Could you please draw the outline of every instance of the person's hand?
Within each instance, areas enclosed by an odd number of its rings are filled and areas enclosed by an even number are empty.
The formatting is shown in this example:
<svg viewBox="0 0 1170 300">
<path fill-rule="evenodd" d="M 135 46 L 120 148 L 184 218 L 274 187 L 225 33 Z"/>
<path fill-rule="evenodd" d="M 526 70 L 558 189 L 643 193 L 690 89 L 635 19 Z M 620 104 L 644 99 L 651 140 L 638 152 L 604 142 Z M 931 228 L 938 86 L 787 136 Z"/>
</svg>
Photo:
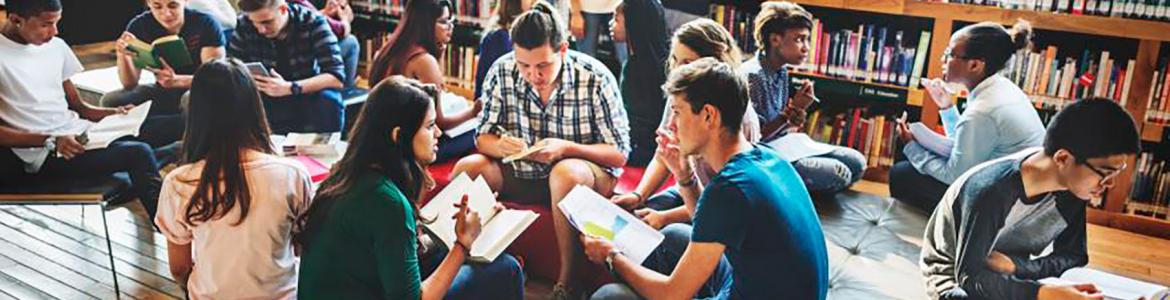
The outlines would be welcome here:
<svg viewBox="0 0 1170 300">
<path fill-rule="evenodd" d="M 265 76 L 254 76 L 258 90 L 267 96 L 277 98 L 292 95 L 291 82 L 285 81 L 283 77 L 274 69 L 270 69 L 269 73 L 274 76 L 269 77 Z"/>
<path fill-rule="evenodd" d="M 92 107 L 83 110 L 80 114 L 82 118 L 93 122 L 97 122 L 111 115 L 126 114 L 132 109 L 134 108 L 134 105 L 122 105 L 124 106 L 106 108 Z"/>
<path fill-rule="evenodd" d="M 814 84 L 815 85 L 813 81 L 805 80 L 802 88 L 795 93 L 791 99 L 789 106 L 804 111 L 816 100 Z"/>
<path fill-rule="evenodd" d="M 1015 273 L 1016 267 L 1013 261 L 1006 255 L 1000 252 L 996 251 L 992 251 L 988 256 L 987 261 L 987 266 L 994 271 L 999 273 L 1004 274 L 1010 275 Z"/>
<path fill-rule="evenodd" d="M 582 234 L 580 238 L 582 243 L 584 251 L 589 261 L 598 264 L 604 264 L 611 254 L 614 248 L 613 243 L 602 238 L 593 237 Z"/>
<path fill-rule="evenodd" d="M 176 78 L 176 74 L 172 67 L 164 59 L 160 58 L 160 62 L 162 63 L 162 67 L 157 69 L 148 67 L 147 70 L 153 73 L 156 79 L 156 83 L 160 86 L 164 88 L 175 88 L 179 87 L 179 83 Z"/>
<path fill-rule="evenodd" d="M 934 101 L 940 110 L 944 110 L 953 106 L 953 98 L 955 97 L 956 91 L 951 90 L 947 83 L 941 79 L 936 78 L 925 80 L 922 84 L 929 94 L 931 99 Z"/>
<path fill-rule="evenodd" d="M 569 29 L 572 35 L 578 39 L 583 39 L 585 34 L 585 24 L 583 15 L 578 13 L 571 16 Z"/>
<path fill-rule="evenodd" d="M 661 161 L 676 179 L 687 178 L 692 175 L 692 171 L 690 165 L 686 158 L 681 154 L 677 139 L 670 131 L 661 129 L 656 132 L 657 136 L 656 141 L 658 145 L 655 154 L 657 158 Z"/>
<path fill-rule="evenodd" d="M 339 2 L 337 11 L 336 12 L 337 18 L 346 24 L 352 24 L 355 17 L 352 7 L 347 3 Z"/>
<path fill-rule="evenodd" d="M 660 230 L 665 226 L 669 224 L 665 214 L 659 211 L 647 208 L 643 208 L 635 211 L 635 215 L 640 218 L 643 222 L 652 227 L 656 230 Z"/>
<path fill-rule="evenodd" d="M 472 114 L 478 116 L 482 111 L 484 107 L 484 100 L 481 98 L 473 101 L 473 104 L 471 110 L 472 110 Z"/>
<path fill-rule="evenodd" d="M 528 147 L 526 142 L 522 139 L 518 137 L 514 137 L 505 135 L 501 135 L 497 141 L 496 146 L 499 150 L 503 156 L 508 156 L 524 151 Z"/>
<path fill-rule="evenodd" d="M 537 142 L 533 147 L 544 147 L 544 148 L 528 156 L 526 159 L 546 164 L 552 164 L 564 158 L 565 154 L 572 145 L 573 143 L 562 139 L 550 138 L 546 138 Z"/>
<path fill-rule="evenodd" d="M 56 152 L 66 160 L 70 160 L 77 156 L 82 154 L 86 151 L 83 145 L 77 140 L 75 136 L 59 136 L 55 138 L 56 146 Z"/>
<path fill-rule="evenodd" d="M 115 41 L 115 51 L 118 56 L 125 59 L 129 62 L 133 60 L 135 54 L 127 48 L 131 42 L 136 39 L 136 36 L 129 32 L 123 32 L 121 36 Z"/>
<path fill-rule="evenodd" d="M 459 203 L 454 205 L 460 209 L 453 217 L 455 220 L 455 225 L 456 239 L 459 244 L 468 247 L 468 251 L 481 232 L 482 226 L 478 212 L 469 210 L 468 201 L 468 196 L 464 195 Z"/>
<path fill-rule="evenodd" d="M 905 120 L 899 119 L 896 122 L 895 130 L 899 141 L 903 144 L 907 144 L 915 140 L 913 135 L 911 134 L 908 123 Z"/>
<path fill-rule="evenodd" d="M 1040 288 L 1036 298 L 1039 300 L 1063 300 L 1068 299 L 1072 300 L 1089 299 L 1104 299 L 1104 297 L 1094 284 L 1077 284 L 1064 286 L 1060 285 L 1045 285 Z"/>
<path fill-rule="evenodd" d="M 627 193 L 623 194 L 618 194 L 611 197 L 610 201 L 614 204 L 627 210 L 630 210 L 636 207 L 642 203 L 642 199 L 636 194 L 632 193 Z"/>
</svg>

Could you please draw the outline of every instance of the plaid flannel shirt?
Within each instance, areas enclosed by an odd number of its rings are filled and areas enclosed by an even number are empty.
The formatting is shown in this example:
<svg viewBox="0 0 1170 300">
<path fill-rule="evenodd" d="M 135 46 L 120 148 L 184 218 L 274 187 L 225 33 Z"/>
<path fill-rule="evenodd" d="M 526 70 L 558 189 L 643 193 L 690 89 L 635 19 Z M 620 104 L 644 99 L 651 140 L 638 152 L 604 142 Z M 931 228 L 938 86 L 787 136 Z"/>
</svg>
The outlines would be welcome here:
<svg viewBox="0 0 1170 300">
<path fill-rule="evenodd" d="M 570 50 L 562 62 L 559 87 L 554 91 L 546 107 L 530 84 L 523 79 L 512 53 L 500 57 L 490 69 L 483 85 L 485 101 L 478 132 L 512 136 L 521 138 L 531 145 L 544 138 L 557 138 L 581 144 L 612 144 L 625 156 L 630 152 L 629 135 L 630 128 L 617 83 L 612 74 L 604 65 L 592 57 Z M 552 166 L 537 162 L 520 160 L 511 163 L 516 178 L 533 179 L 546 179 Z M 620 176 L 621 168 L 607 168 L 608 172 L 616 176 Z"/>
</svg>

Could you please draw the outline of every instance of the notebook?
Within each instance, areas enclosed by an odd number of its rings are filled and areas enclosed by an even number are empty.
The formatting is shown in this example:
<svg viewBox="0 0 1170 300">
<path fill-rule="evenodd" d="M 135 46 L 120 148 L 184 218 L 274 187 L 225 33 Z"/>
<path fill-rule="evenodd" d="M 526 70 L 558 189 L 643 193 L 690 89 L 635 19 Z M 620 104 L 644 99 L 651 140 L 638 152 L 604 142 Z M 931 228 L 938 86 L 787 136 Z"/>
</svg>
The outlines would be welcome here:
<svg viewBox="0 0 1170 300">
<path fill-rule="evenodd" d="M 1041 284 L 1064 285 L 1091 283 L 1097 287 L 1106 299 L 1129 300 L 1165 300 L 1170 299 L 1170 291 L 1167 287 L 1087 268 L 1073 268 L 1064 272 L 1059 278 L 1053 277 L 1040 280 Z"/>
<path fill-rule="evenodd" d="M 633 215 L 614 204 L 604 197 L 587 187 L 578 185 L 558 204 L 574 228 L 586 235 L 605 239 L 613 243 L 616 248 L 635 263 L 640 265 L 665 238 L 663 234 L 649 226 Z"/>
<path fill-rule="evenodd" d="M 522 233 L 538 218 L 539 214 L 531 211 L 507 209 L 498 212 L 495 208 L 497 202 L 493 193 L 483 177 L 479 177 L 474 180 L 462 172 L 457 176 L 442 190 L 420 209 L 420 216 L 435 221 L 423 226 L 440 239 L 449 250 L 456 243 L 455 222 L 453 217 L 459 209 L 453 205 L 460 202 L 463 196 L 467 194 L 469 209 L 478 213 L 483 226 L 479 237 L 473 242 L 469 251 L 469 260 L 482 263 L 492 262 Z"/>
</svg>

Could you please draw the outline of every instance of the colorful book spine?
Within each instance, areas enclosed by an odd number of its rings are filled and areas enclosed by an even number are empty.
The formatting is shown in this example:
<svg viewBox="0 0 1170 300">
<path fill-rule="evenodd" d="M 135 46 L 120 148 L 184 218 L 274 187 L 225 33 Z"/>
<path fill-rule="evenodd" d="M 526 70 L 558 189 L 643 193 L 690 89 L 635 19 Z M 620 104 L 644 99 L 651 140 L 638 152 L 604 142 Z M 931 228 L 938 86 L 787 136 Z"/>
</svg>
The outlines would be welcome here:
<svg viewBox="0 0 1170 300">
<path fill-rule="evenodd" d="M 827 116 L 825 110 L 818 110 L 811 112 L 803 130 L 807 134 L 812 138 L 820 142 L 853 148 L 862 153 L 866 158 L 868 168 L 888 168 L 893 165 L 895 155 L 900 151 L 897 147 L 895 125 L 896 116 L 891 116 L 876 114 L 871 115 L 866 108 L 858 108 Z"/>
</svg>

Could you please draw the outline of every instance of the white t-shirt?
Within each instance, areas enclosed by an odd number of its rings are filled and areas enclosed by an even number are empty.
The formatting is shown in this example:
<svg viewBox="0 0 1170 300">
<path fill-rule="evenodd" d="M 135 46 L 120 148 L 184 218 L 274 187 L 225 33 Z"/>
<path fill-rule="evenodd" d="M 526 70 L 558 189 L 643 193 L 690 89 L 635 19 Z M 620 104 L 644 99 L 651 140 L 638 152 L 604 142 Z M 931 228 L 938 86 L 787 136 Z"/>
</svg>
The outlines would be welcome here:
<svg viewBox="0 0 1170 300">
<path fill-rule="evenodd" d="M 221 218 L 193 225 L 185 222 L 186 209 L 191 197 L 194 193 L 204 166 L 203 161 L 179 167 L 166 176 L 161 190 L 155 222 L 169 242 L 182 245 L 191 244 L 195 267 L 188 281 L 190 299 L 296 299 L 298 258 L 294 254 L 291 245 L 294 221 L 308 210 L 314 192 L 309 175 L 304 166 L 293 160 L 252 152 L 243 166 L 251 197 L 248 215 L 241 224 L 234 224 L 239 220 L 240 210 L 238 205 Z"/>
<path fill-rule="evenodd" d="M 580 10 L 587 13 L 603 14 L 610 13 L 614 13 L 615 9 L 621 2 L 621 0 L 582 0 L 580 3 L 581 7 Z M 605 27 L 608 28 L 608 24 L 601 24 Z"/>
<path fill-rule="evenodd" d="M 0 119 L 8 126 L 33 133 L 55 135 L 76 135 L 85 131 L 92 123 L 79 117 L 78 113 L 69 109 L 62 83 L 83 70 L 83 66 L 67 44 L 58 37 L 43 45 L 23 45 L 15 42 L 0 33 Z M 33 172 L 37 171 L 47 154 L 44 148 L 13 148 L 13 152 L 26 163 L 26 171 Z"/>
</svg>

